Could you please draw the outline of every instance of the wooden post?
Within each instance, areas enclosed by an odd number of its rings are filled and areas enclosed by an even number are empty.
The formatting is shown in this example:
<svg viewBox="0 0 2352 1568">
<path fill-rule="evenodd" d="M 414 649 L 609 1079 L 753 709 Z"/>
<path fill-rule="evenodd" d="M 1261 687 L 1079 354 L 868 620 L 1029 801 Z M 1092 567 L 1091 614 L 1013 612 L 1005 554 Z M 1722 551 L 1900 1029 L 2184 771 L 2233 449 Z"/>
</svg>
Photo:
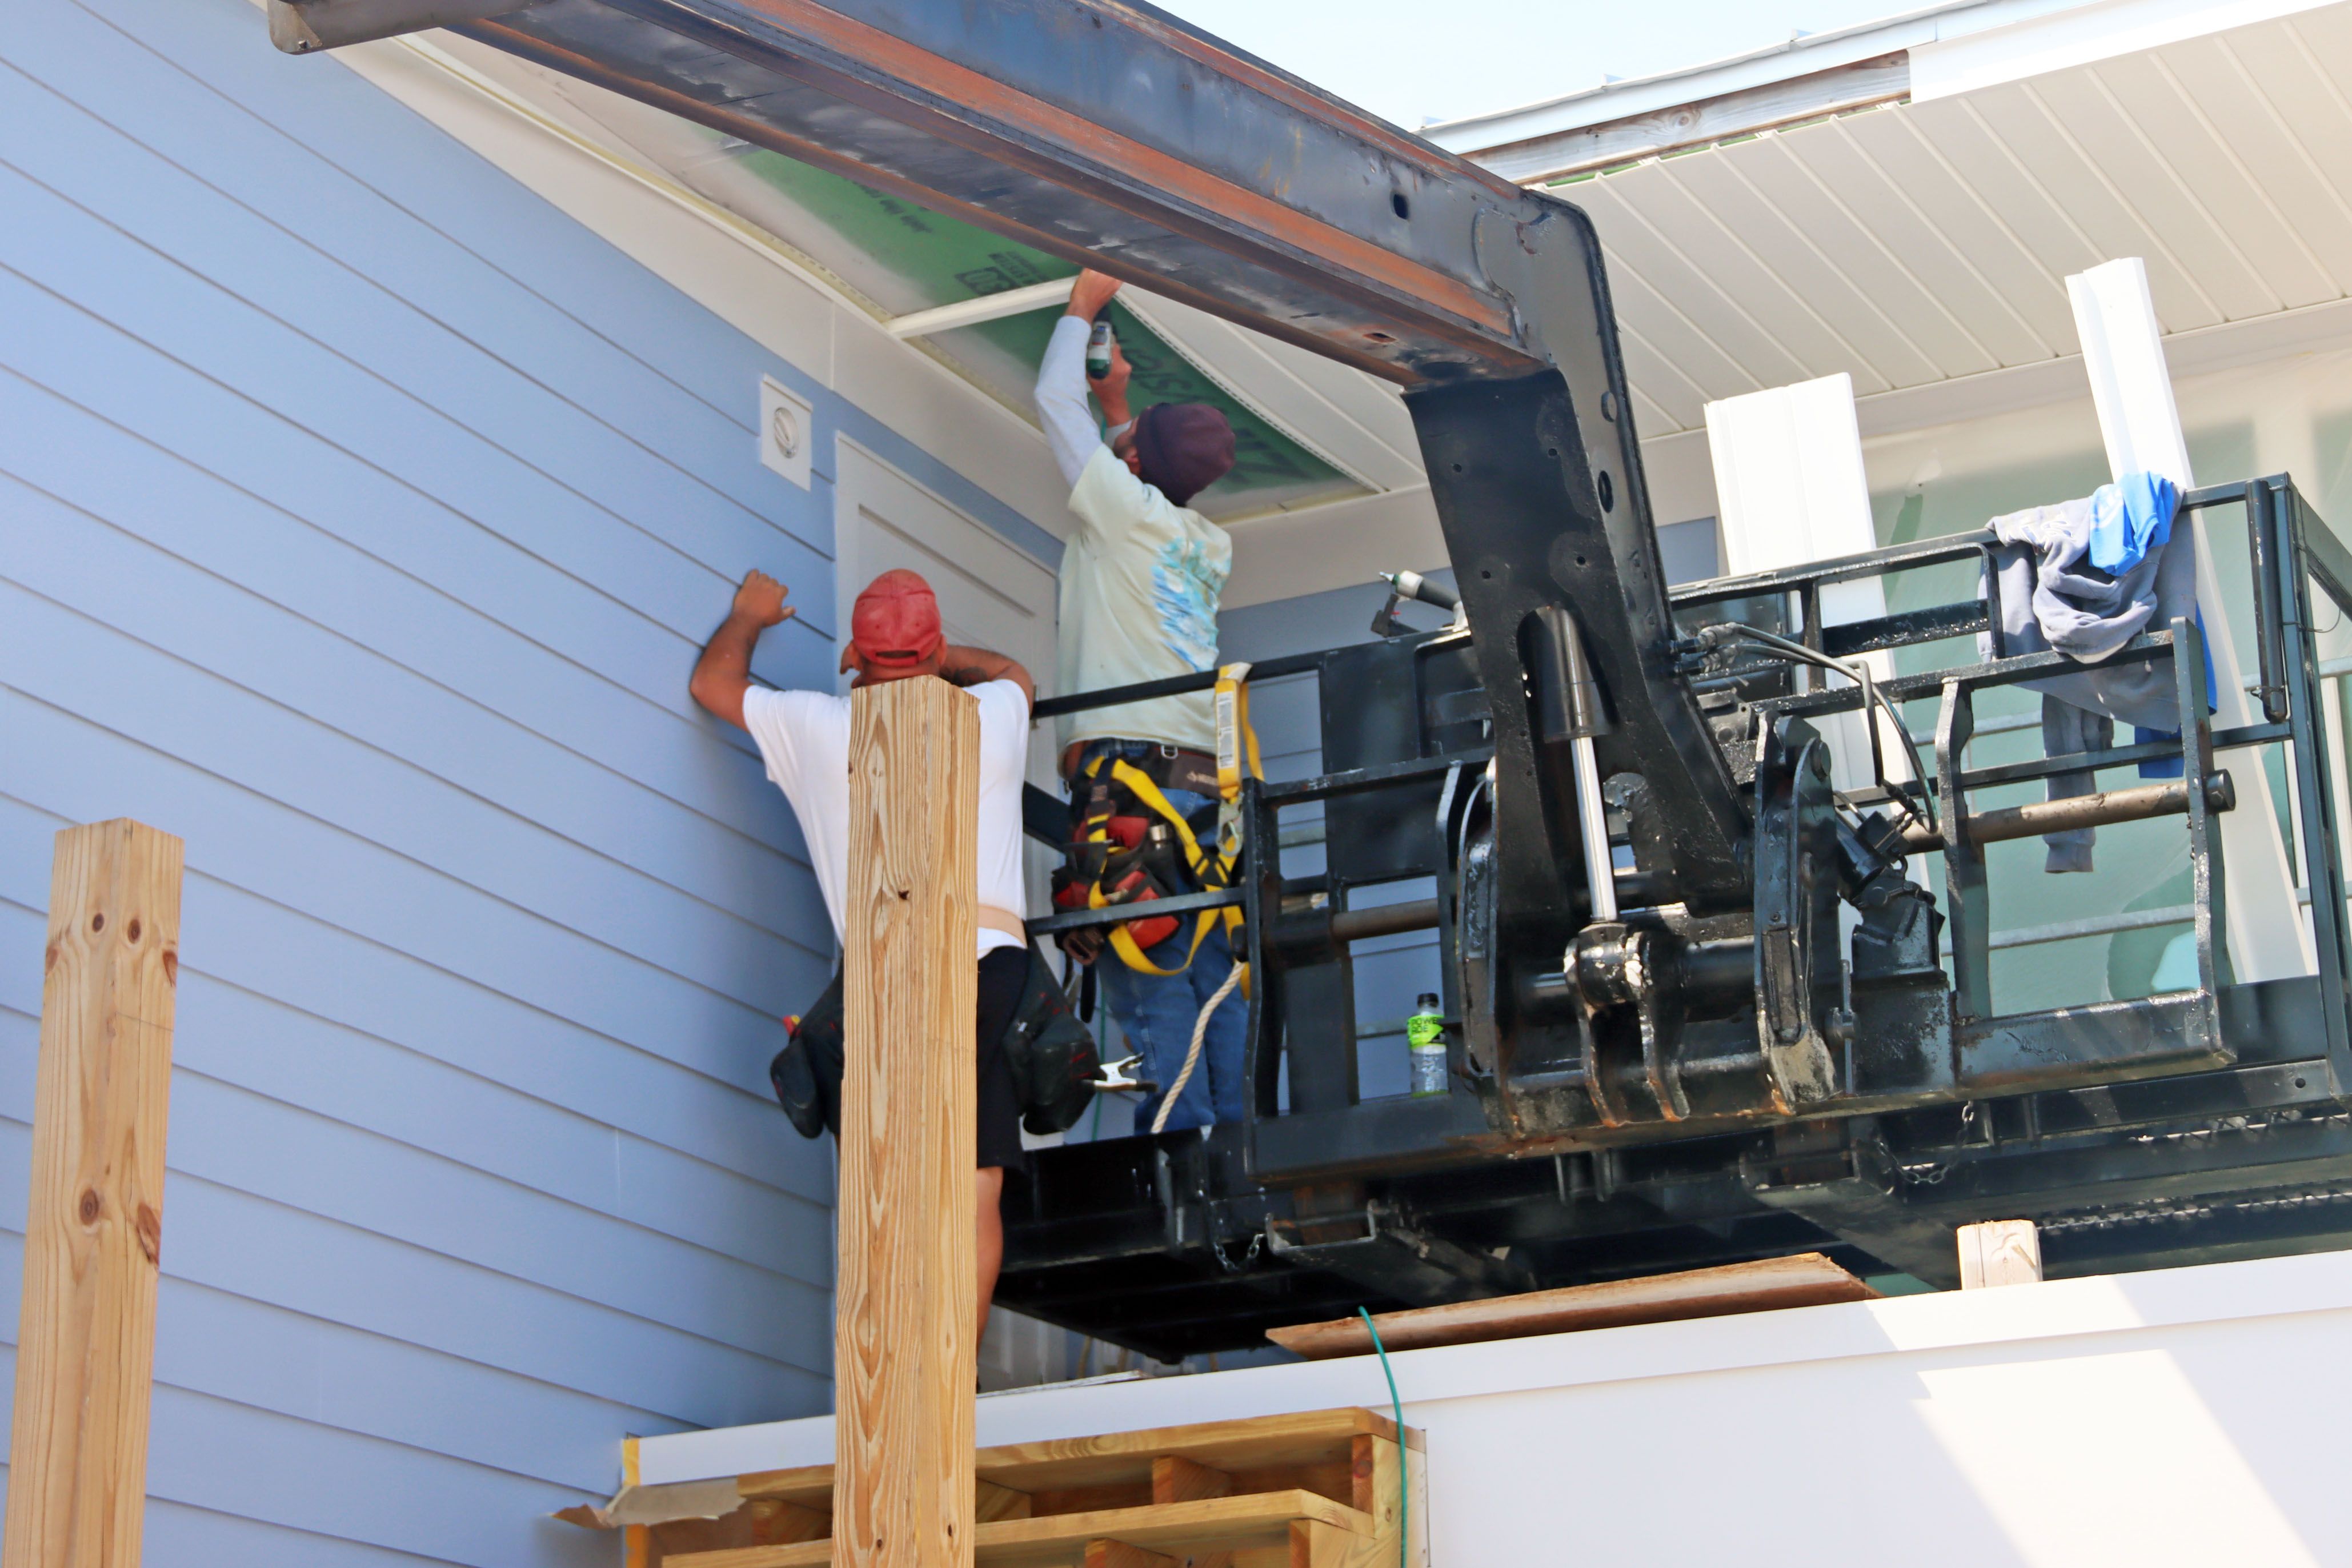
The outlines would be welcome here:
<svg viewBox="0 0 2352 1568">
<path fill-rule="evenodd" d="M 141 1558 L 184 848 L 181 839 L 127 819 L 67 829 L 57 834 L 47 929 L 5 1537 L 6 1568 L 135 1568 Z"/>
<path fill-rule="evenodd" d="M 976 1378 L 975 1072 L 978 706 L 971 697 L 935 678 L 918 677 L 858 688 L 853 695 L 845 986 L 845 1068 L 841 1116 L 835 1354 L 836 1476 L 832 1563 L 883 1568 L 963 1568 L 974 1556 L 973 1402 Z"/>
<path fill-rule="evenodd" d="M 1987 1221 L 1960 1227 L 1956 1233 L 1963 1289 L 2039 1282 L 2042 1276 L 2037 1226 L 2031 1220 Z"/>
</svg>

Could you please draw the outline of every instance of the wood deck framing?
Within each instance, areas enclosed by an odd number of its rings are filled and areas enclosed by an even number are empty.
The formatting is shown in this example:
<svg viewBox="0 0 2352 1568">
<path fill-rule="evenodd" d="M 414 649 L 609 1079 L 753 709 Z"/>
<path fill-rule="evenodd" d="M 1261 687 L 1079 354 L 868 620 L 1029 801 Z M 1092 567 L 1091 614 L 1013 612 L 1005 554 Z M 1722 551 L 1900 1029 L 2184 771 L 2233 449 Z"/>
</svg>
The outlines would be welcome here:
<svg viewBox="0 0 2352 1568">
<path fill-rule="evenodd" d="M 982 1449 L 975 1457 L 976 1561 L 1013 1568 L 1383 1568 L 1399 1561 L 1400 1463 L 1412 1486 L 1407 1568 L 1425 1568 L 1427 1506 L 1421 1434 L 1408 1427 L 1402 1446 L 1393 1422 L 1368 1409 L 1340 1409 Z M 827 1465 L 738 1477 L 742 1506 L 719 1521 L 685 1521 L 654 1527 L 651 1562 L 666 1568 L 799 1568 L 830 1563 L 835 1467 Z"/>
</svg>

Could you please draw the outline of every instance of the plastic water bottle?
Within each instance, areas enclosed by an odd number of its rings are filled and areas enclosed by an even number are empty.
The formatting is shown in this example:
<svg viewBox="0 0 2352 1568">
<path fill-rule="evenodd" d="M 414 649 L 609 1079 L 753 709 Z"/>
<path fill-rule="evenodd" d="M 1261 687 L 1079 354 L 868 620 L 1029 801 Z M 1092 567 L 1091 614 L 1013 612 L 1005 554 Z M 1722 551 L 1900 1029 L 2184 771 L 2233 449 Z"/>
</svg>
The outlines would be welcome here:
<svg viewBox="0 0 2352 1568">
<path fill-rule="evenodd" d="M 1417 998 L 1416 1011 L 1406 1019 L 1406 1031 L 1410 1055 L 1412 1095 L 1418 1097 L 1444 1095 L 1447 1092 L 1447 1058 L 1440 997 L 1426 992 Z"/>
<path fill-rule="evenodd" d="M 1102 380 L 1110 373 L 1113 335 L 1110 322 L 1107 316 L 1093 321 L 1084 361 L 1087 374 L 1091 380 Z"/>
</svg>

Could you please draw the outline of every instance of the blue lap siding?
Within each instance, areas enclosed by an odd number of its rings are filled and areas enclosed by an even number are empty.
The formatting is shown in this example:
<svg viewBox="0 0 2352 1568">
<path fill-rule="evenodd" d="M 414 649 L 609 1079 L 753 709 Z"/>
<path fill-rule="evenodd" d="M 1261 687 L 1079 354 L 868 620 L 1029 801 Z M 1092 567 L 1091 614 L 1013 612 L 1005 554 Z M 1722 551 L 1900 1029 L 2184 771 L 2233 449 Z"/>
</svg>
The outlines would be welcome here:
<svg viewBox="0 0 2352 1568">
<path fill-rule="evenodd" d="M 616 1561 L 616 1542 L 543 1517 L 615 1484 L 619 1437 L 803 1415 L 830 1406 L 831 1149 L 792 1137 L 765 1091 L 777 1014 L 807 1001 L 830 967 L 831 935 L 794 825 L 744 742 L 693 708 L 684 687 L 695 650 L 748 566 L 784 576 L 804 611 L 762 647 L 761 673 L 782 683 L 831 682 L 834 433 L 843 430 L 1033 549 L 1035 528 L 702 308 L 334 60 L 278 56 L 247 0 L 54 0 L 0 10 L 0 1295 L 16 1300 L 51 836 L 68 823 L 129 814 L 184 836 L 188 849 L 147 1534 L 156 1564 L 570 1564 Z M 816 402 L 816 483 L 802 491 L 758 465 L 751 423 L 762 373 Z"/>
</svg>

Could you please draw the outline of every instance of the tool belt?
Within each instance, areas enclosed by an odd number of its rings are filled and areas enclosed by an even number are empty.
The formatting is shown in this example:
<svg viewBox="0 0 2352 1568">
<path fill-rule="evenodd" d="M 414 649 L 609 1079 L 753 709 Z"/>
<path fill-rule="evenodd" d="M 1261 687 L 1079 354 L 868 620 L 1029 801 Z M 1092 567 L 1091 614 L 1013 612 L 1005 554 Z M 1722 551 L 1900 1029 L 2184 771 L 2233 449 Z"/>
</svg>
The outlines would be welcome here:
<svg viewBox="0 0 2352 1568">
<path fill-rule="evenodd" d="M 1040 1136 L 1067 1130 L 1092 1103 L 1101 1063 L 1091 1033 L 1073 1011 L 1061 984 L 1043 954 L 1030 943 L 1021 999 L 1001 1039 L 1026 1130 Z M 785 1019 L 789 1041 L 769 1064 L 771 1084 L 794 1129 L 811 1139 L 829 1131 L 838 1135 L 845 1053 L 845 976 L 839 965 L 829 984 L 804 1013 Z"/>
<path fill-rule="evenodd" d="M 1065 910 L 1114 908 L 1234 886 L 1240 873 L 1239 795 L 1244 760 L 1251 776 L 1262 777 L 1255 737 L 1247 718 L 1245 664 L 1223 668 L 1215 690 L 1219 743 L 1217 757 L 1164 746 L 1136 759 L 1102 755 L 1089 762 L 1073 786 L 1074 834 L 1053 882 L 1055 905 Z M 1211 932 L 1222 926 L 1237 947 L 1244 919 L 1239 905 L 1199 911 L 1182 962 L 1163 969 L 1145 954 L 1180 934 L 1183 916 L 1142 915 L 1107 927 L 1108 945 L 1125 965 L 1141 973 L 1166 977 L 1185 971 Z M 1165 795 L 1171 789 L 1213 795 L 1218 799 L 1216 828 L 1207 841 Z"/>
</svg>

